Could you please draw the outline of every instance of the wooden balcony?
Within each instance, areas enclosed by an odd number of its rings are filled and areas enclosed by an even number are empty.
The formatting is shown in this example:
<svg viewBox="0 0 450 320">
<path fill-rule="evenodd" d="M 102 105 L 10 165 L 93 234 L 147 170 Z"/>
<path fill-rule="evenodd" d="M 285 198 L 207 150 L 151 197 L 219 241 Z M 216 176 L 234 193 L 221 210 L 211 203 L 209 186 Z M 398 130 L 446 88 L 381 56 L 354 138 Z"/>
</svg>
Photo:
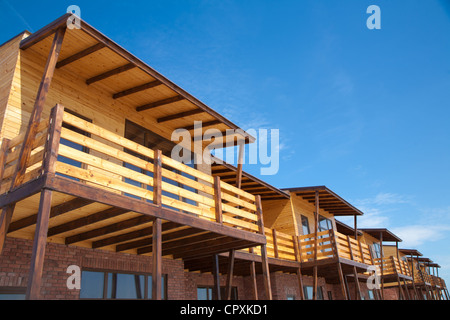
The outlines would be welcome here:
<svg viewBox="0 0 450 320">
<path fill-rule="evenodd" d="M 412 280 L 412 273 L 407 262 L 398 259 L 395 257 L 392 256 L 388 257 L 374 259 L 376 267 L 380 270 L 380 274 L 385 282 L 398 282 L 398 279 L 410 281 Z"/>
<path fill-rule="evenodd" d="M 26 133 L 22 134 L 11 140 L 3 140 L 0 164 L 0 205 L 2 209 L 1 229 L 9 236 L 36 240 L 42 212 L 47 205 L 49 213 L 48 232 L 43 232 L 45 241 L 138 254 L 155 254 L 155 223 L 160 220 L 162 236 L 162 256 L 185 259 L 252 247 L 266 245 L 266 240 L 263 232 L 262 213 L 260 197 L 252 195 L 209 175 L 162 155 L 160 151 L 149 149 L 66 112 L 62 106 L 53 108 L 51 118 L 38 123 L 37 134 L 31 144 L 31 152 L 27 162 L 21 158 Z M 18 179 L 19 166 L 24 166 L 24 174 Z"/>
</svg>

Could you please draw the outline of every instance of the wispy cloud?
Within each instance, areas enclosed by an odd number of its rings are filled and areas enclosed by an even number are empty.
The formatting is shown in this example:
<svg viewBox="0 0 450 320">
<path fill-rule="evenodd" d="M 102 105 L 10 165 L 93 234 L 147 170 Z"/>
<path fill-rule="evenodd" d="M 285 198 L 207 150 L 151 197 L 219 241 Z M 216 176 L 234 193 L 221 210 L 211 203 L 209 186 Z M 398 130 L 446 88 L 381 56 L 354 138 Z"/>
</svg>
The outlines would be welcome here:
<svg viewBox="0 0 450 320">
<path fill-rule="evenodd" d="M 368 206 L 372 205 L 381 206 L 386 205 L 399 204 L 410 203 L 412 199 L 408 196 L 392 193 L 378 193 L 375 197 L 371 198 L 367 198 L 358 200 L 355 201 L 355 204 L 361 206 Z"/>
<path fill-rule="evenodd" d="M 403 240 L 402 246 L 407 247 L 415 248 L 427 243 L 439 241 L 447 237 L 450 230 L 450 225 L 410 225 L 408 226 L 392 228 L 392 231 L 397 235 Z"/>
</svg>

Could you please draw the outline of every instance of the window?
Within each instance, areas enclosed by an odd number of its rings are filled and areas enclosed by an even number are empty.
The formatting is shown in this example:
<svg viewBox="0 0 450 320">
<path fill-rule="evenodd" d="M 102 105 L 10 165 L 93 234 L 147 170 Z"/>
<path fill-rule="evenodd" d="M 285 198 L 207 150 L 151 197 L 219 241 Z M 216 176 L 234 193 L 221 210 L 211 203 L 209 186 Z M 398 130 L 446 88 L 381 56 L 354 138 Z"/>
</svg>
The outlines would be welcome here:
<svg viewBox="0 0 450 320">
<path fill-rule="evenodd" d="M 295 295 L 287 295 L 287 300 L 290 300 L 288 301 L 292 300 L 296 300 Z"/>
<path fill-rule="evenodd" d="M 112 272 L 92 271 L 83 270 L 82 274 L 81 283 L 80 299 L 122 299 L 131 300 L 152 299 L 152 276 L 149 274 L 133 274 Z M 166 299 L 166 276 L 162 276 L 162 295 L 163 299 Z"/>
<path fill-rule="evenodd" d="M 209 300 L 213 300 L 213 287 L 208 286 L 204 286 L 202 287 L 198 287 L 197 290 L 197 300 L 202 300 L 200 301 Z M 231 300 L 238 300 L 238 292 L 237 287 L 232 287 L 231 296 Z M 221 287 L 220 290 L 221 298 L 223 299 L 226 295 L 226 287 Z"/>
<path fill-rule="evenodd" d="M 0 301 L 6 301 L 21 300 L 25 300 L 26 296 L 26 288 L 18 287 L 0 287 Z"/>
<path fill-rule="evenodd" d="M 372 252 L 374 256 L 375 259 L 377 259 L 381 258 L 381 248 L 379 243 L 374 243 L 372 246 Z"/>
<path fill-rule="evenodd" d="M 305 286 L 303 287 L 305 299 L 308 300 L 313 300 L 313 286 Z M 317 286 L 317 300 L 324 300 L 323 297 L 322 287 Z"/>
<path fill-rule="evenodd" d="M 333 225 L 331 220 L 326 218 L 322 216 L 319 216 L 319 229 L 318 231 L 320 232 L 328 230 L 332 230 L 333 229 Z"/>
<path fill-rule="evenodd" d="M 371 300 L 375 300 L 374 294 L 373 290 L 368 290 L 367 295 L 368 293 L 368 299 Z"/>
<path fill-rule="evenodd" d="M 308 218 L 302 215 L 301 214 L 302 229 L 303 235 L 307 235 L 311 234 L 309 224 Z"/>
</svg>

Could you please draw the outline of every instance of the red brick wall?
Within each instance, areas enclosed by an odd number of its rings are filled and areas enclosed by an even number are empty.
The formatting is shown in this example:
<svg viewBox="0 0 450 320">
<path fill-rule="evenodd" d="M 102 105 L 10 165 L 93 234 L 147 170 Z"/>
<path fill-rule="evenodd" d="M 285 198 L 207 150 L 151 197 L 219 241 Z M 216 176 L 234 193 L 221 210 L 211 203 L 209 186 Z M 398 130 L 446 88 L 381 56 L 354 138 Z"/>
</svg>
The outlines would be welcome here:
<svg viewBox="0 0 450 320">
<path fill-rule="evenodd" d="M 66 282 L 70 275 L 65 272 L 70 265 L 78 265 L 81 269 L 85 268 L 126 272 L 152 273 L 152 258 L 143 256 L 123 254 L 83 248 L 71 247 L 55 244 L 48 244 L 44 262 L 43 284 L 41 293 L 46 300 L 64 299 L 78 299 L 80 291 L 67 289 Z M 8 238 L 3 252 L 0 258 L 0 286 L 26 287 L 31 257 L 32 241 Z M 185 298 L 185 287 L 184 266 L 183 261 L 163 259 L 162 274 L 167 274 L 168 298 L 172 300 L 181 300 Z"/>
</svg>

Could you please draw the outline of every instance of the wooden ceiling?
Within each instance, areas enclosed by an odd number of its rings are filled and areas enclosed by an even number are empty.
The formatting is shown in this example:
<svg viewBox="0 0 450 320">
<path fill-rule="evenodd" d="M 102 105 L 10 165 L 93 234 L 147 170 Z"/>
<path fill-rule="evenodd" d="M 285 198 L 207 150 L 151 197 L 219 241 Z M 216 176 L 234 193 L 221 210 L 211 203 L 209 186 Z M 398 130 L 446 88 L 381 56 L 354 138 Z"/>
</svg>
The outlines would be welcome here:
<svg viewBox="0 0 450 320">
<path fill-rule="evenodd" d="M 185 129 L 191 132 L 191 135 L 194 139 L 194 121 L 202 121 L 202 132 L 213 128 L 225 134 L 226 130 L 237 130 L 237 134 L 227 137 L 231 140 L 245 139 L 246 143 L 254 142 L 254 138 L 245 132 L 236 125 L 169 80 L 98 31 L 82 20 L 80 29 L 67 29 L 57 65 L 57 70 L 64 70 L 83 78 L 87 86 L 94 86 L 111 96 L 115 101 L 119 101 L 131 107 L 144 117 L 150 117 L 154 119 L 156 124 L 167 128 L 168 133 L 178 129 Z M 22 41 L 21 50 L 30 50 L 45 57 L 47 56 L 53 39 L 53 34 L 56 29 L 64 27 L 67 22 L 68 15 L 65 15 Z"/>
</svg>

